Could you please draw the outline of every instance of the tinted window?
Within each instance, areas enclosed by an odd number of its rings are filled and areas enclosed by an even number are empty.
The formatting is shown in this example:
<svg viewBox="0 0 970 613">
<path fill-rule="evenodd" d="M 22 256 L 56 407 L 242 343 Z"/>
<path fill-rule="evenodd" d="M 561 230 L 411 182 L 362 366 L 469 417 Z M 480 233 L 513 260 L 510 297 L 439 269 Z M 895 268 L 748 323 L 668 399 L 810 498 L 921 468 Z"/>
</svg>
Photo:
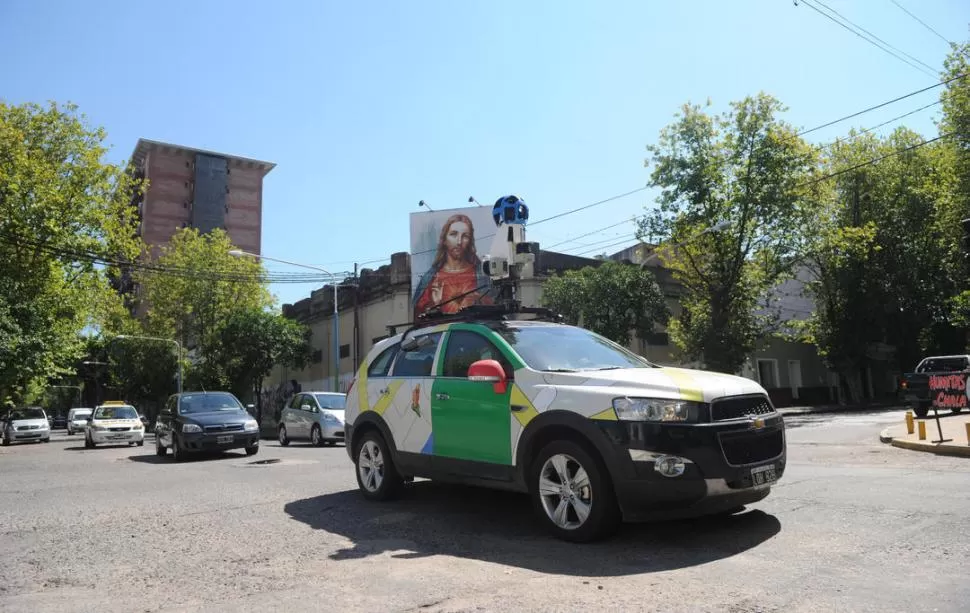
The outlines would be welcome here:
<svg viewBox="0 0 970 613">
<path fill-rule="evenodd" d="M 185 394 L 181 397 L 179 405 L 179 413 L 184 415 L 209 412 L 242 410 L 242 406 L 236 398 L 229 393 L 201 393 Z"/>
<path fill-rule="evenodd" d="M 557 325 L 519 325 L 501 328 L 497 330 L 529 367 L 543 371 L 569 371 L 598 370 L 622 368 L 645 368 L 654 366 L 643 358 L 608 340 L 590 331 L 577 327 Z"/>
<path fill-rule="evenodd" d="M 100 407 L 94 411 L 94 419 L 102 420 L 119 419 L 134 419 L 138 418 L 136 410 L 130 406 L 108 406 L 104 407 Z"/>
<path fill-rule="evenodd" d="M 422 344 L 413 351 L 402 351 L 394 363 L 392 373 L 394 377 L 422 377 L 431 376 L 434 358 L 442 333 L 436 333 L 415 338 Z"/>
<path fill-rule="evenodd" d="M 387 375 L 394 358 L 397 354 L 399 350 L 399 345 L 393 345 L 382 352 L 372 363 L 368 369 L 368 377 L 382 377 Z"/>
<path fill-rule="evenodd" d="M 928 359 L 923 362 L 918 372 L 954 372 L 961 371 L 967 368 L 967 359 L 963 357 L 957 357 L 955 358 L 944 358 Z"/>
<path fill-rule="evenodd" d="M 328 409 L 337 409 L 341 410 L 345 408 L 346 396 L 341 394 L 315 394 L 315 397 L 321 408 Z"/>
<path fill-rule="evenodd" d="M 512 369 L 500 352 L 491 342 L 481 335 L 473 332 L 465 331 L 454 331 L 449 334 L 444 360 L 443 375 L 447 377 L 467 377 L 468 369 L 473 362 L 487 359 L 498 360 L 502 365 L 508 377 L 511 373 Z"/>
</svg>

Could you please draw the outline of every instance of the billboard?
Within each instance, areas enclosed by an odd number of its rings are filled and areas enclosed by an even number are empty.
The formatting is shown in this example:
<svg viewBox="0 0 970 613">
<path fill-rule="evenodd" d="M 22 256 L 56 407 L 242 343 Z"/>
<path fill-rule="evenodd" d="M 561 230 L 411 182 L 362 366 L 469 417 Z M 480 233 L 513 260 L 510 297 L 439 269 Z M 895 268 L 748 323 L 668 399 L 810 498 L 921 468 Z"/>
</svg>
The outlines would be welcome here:
<svg viewBox="0 0 970 613">
<path fill-rule="evenodd" d="M 488 253 L 494 236 L 496 227 L 492 218 L 492 209 L 485 207 L 465 207 L 455 209 L 414 212 L 410 217 L 412 294 L 411 307 L 413 318 L 439 304 L 443 313 L 453 313 L 471 304 L 492 304 L 494 299 L 488 294 L 491 284 L 489 277 L 482 272 L 481 256 Z"/>
</svg>

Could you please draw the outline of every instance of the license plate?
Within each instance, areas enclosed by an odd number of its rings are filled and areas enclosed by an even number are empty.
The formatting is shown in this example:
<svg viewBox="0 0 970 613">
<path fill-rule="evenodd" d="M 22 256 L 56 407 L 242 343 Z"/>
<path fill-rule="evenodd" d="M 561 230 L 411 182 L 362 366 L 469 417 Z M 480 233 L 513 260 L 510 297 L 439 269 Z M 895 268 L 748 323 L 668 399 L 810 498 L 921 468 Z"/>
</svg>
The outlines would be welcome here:
<svg viewBox="0 0 970 613">
<path fill-rule="evenodd" d="M 752 486 L 766 485 L 777 481 L 776 470 L 774 465 L 767 465 L 769 466 L 764 466 L 753 468 L 751 472 L 752 482 Z"/>
<path fill-rule="evenodd" d="M 112 440 L 118 440 L 127 439 L 129 435 L 121 434 L 116 434 L 112 435 L 109 435 L 108 438 Z"/>
<path fill-rule="evenodd" d="M 225 444 L 232 443 L 234 439 L 233 440 L 233 436 L 219 436 L 216 440 L 218 444 Z"/>
</svg>

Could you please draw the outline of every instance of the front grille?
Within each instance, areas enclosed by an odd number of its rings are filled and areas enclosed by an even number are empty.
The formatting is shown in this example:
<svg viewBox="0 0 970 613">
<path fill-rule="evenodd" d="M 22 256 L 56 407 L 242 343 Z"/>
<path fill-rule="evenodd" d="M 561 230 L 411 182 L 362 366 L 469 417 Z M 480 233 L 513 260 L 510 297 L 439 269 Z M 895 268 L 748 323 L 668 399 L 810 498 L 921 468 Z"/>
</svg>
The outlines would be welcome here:
<svg viewBox="0 0 970 613">
<path fill-rule="evenodd" d="M 130 428 L 128 427 L 110 427 L 109 430 L 111 432 L 126 432 L 130 430 Z"/>
<path fill-rule="evenodd" d="M 215 425 L 205 426 L 205 432 L 209 433 L 232 432 L 239 431 L 243 431 L 244 427 L 243 424 L 223 424 L 219 425 Z"/>
<path fill-rule="evenodd" d="M 745 417 L 772 414 L 774 410 L 770 402 L 766 397 L 759 395 L 745 396 L 732 397 L 716 400 L 711 405 L 711 421 L 722 421 L 736 419 Z"/>
<path fill-rule="evenodd" d="M 17 431 L 35 430 L 40 428 L 40 426 L 36 425 L 27 425 L 25 426 L 21 426 L 17 427 Z"/>
<path fill-rule="evenodd" d="M 783 431 L 778 429 L 768 431 L 758 432 L 735 432 L 723 433 L 719 435 L 720 442 L 724 456 L 728 463 L 736 466 L 757 463 L 773 459 L 781 455 L 784 445 Z"/>
</svg>

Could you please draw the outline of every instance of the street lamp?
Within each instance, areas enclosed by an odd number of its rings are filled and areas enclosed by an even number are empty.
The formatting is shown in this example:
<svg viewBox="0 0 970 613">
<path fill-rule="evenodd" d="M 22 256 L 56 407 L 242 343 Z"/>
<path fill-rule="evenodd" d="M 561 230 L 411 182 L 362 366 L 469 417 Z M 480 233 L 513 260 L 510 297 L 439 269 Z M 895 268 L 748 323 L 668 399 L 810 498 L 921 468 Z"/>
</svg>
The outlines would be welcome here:
<svg viewBox="0 0 970 613">
<path fill-rule="evenodd" d="M 705 234 L 719 231 L 731 225 L 731 222 L 725 220 L 704 229 L 689 237 L 685 240 L 674 245 L 676 247 L 680 247 L 685 245 Z M 643 260 L 640 265 L 642 267 L 654 258 L 659 257 L 659 253 L 656 248 L 655 250 Z"/>
<path fill-rule="evenodd" d="M 177 392 L 182 393 L 182 374 L 181 351 L 181 346 L 178 340 L 157 337 L 134 335 L 127 335 L 123 334 L 113 337 L 116 339 L 135 339 L 156 341 L 163 342 L 170 342 L 175 344 L 177 351 L 177 365 L 178 369 L 177 376 Z"/>
<path fill-rule="evenodd" d="M 339 391 L 339 323 L 338 290 L 337 278 L 335 274 L 321 267 L 274 258 L 237 249 L 228 251 L 232 257 L 246 257 L 265 260 L 313 270 L 324 273 L 330 277 L 334 292 L 333 307 L 332 342 L 333 384 L 333 392 Z"/>
</svg>

